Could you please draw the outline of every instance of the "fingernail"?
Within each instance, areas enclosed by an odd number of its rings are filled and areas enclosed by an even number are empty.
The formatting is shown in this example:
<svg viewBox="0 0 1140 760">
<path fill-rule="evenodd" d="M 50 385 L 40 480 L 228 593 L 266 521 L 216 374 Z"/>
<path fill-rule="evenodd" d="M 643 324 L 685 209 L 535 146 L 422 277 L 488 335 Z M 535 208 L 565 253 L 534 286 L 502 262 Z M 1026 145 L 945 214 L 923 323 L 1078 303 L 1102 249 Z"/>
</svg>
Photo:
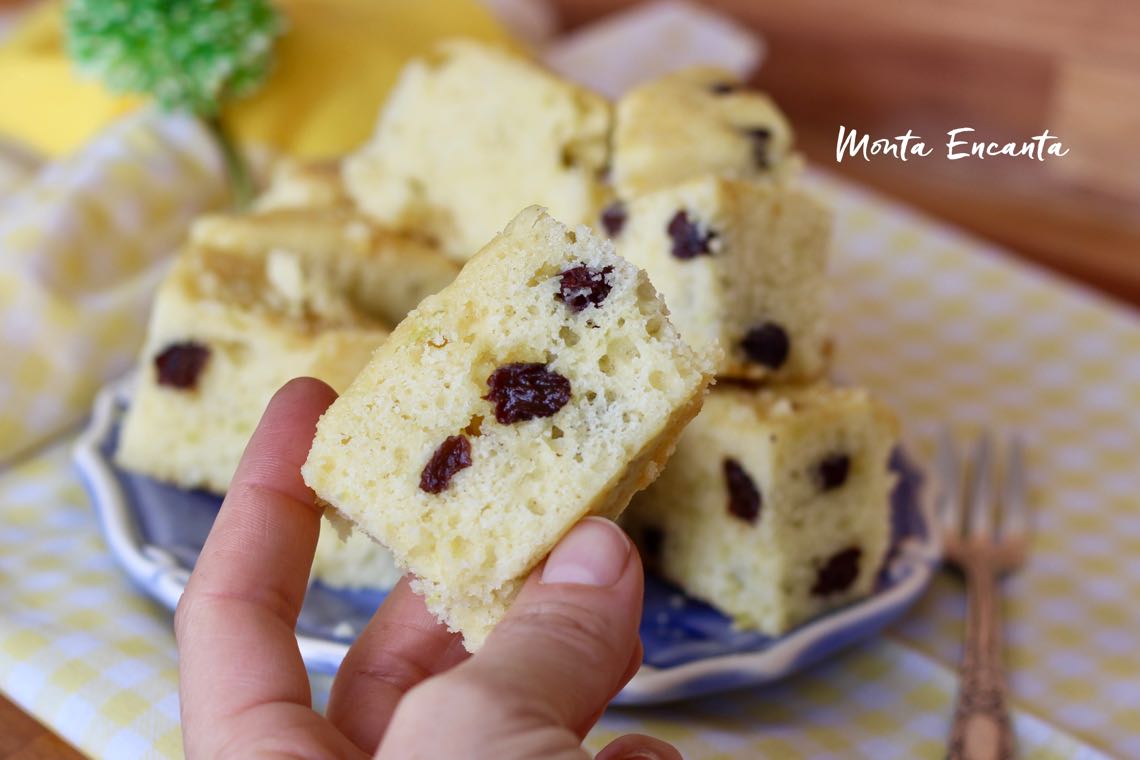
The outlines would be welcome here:
<svg viewBox="0 0 1140 760">
<path fill-rule="evenodd" d="M 580 522 L 555 548 L 546 561 L 541 580 L 545 584 L 576 584 L 599 587 L 611 586 L 619 579 L 630 555 L 630 542 L 619 526 L 609 520 L 597 517 L 589 517 Z"/>
</svg>

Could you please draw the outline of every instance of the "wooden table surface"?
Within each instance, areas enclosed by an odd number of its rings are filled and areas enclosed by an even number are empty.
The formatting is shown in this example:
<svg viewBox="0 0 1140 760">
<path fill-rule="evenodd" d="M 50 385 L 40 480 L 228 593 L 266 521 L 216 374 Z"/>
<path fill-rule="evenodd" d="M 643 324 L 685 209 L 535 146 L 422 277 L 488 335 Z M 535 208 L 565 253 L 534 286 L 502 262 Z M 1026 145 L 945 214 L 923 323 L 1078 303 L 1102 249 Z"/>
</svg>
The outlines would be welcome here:
<svg viewBox="0 0 1140 760">
<path fill-rule="evenodd" d="M 58 736 L 15 706 L 0 693 L 0 760 L 69 760 L 82 758 L 82 755 Z"/>
</svg>

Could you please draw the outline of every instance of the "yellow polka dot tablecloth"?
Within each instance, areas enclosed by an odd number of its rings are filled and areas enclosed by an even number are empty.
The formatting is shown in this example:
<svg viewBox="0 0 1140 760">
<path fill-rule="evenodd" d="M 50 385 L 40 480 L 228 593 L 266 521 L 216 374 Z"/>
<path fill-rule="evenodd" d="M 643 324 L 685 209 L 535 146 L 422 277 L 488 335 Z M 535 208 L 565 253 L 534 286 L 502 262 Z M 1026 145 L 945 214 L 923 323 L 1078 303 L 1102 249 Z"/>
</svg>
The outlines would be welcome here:
<svg viewBox="0 0 1140 760">
<path fill-rule="evenodd" d="M 810 179 L 839 214 L 833 268 L 833 318 L 838 340 L 836 375 L 871 386 L 898 409 L 915 453 L 924 454 L 937 426 L 947 421 L 964 435 L 983 426 L 1020 430 L 1028 442 L 1029 483 L 1037 530 L 1028 566 L 1005 584 L 1011 677 L 1020 747 L 1029 758 L 1140 757 L 1140 474 L 1140 323 L 1136 315 L 881 198 L 824 176 Z M 132 588 L 111 557 L 69 460 L 69 435 L 10 463 L 0 474 L 0 690 L 88 754 L 108 758 L 180 757 L 175 649 L 170 615 Z M 952 706 L 964 600 L 960 583 L 944 575 L 902 622 L 884 635 L 775 685 L 662 707 L 609 710 L 587 742 L 595 750 L 620 732 L 641 731 L 673 741 L 688 758 L 942 758 Z M 64 268 L 45 272 L 15 248 L 6 249 L 0 283 L 4 291 L 4 423 L 46 430 L 63 423 L 66 404 L 86 399 L 96 378 L 126 365 L 138 341 L 154 252 L 85 244 L 87 230 L 130 229 L 155 208 L 143 205 L 121 218 L 95 204 L 72 221 L 44 217 L 30 204 L 21 219 L 34 225 L 2 227 L 8 236 L 72 235 L 76 254 Z M 210 163 L 169 159 L 164 171 L 197 173 L 201 195 L 183 205 L 162 194 L 163 175 L 156 167 L 131 178 L 110 173 L 99 182 L 133 181 L 152 188 L 158 208 L 178 216 L 217 199 Z M 140 118 L 123 128 L 137 131 L 140 151 L 182 126 Z M 138 281 L 128 286 L 104 274 L 114 257 L 126 257 Z M 62 365 L 57 340 L 87 347 Z M 313 677 L 314 702 L 323 705 L 329 680 Z M 159 234 L 156 251 L 170 243 Z"/>
</svg>

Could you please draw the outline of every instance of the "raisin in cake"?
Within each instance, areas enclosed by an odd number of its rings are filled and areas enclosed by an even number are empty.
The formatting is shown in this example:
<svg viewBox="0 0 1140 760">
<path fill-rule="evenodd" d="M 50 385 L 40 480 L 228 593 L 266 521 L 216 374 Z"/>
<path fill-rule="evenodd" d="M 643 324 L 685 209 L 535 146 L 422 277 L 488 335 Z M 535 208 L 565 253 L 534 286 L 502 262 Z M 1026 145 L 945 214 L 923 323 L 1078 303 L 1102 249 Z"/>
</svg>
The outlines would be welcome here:
<svg viewBox="0 0 1140 760">
<path fill-rule="evenodd" d="M 700 415 L 687 427 L 664 474 L 636 499 L 622 518 L 646 559 L 665 578 L 730 615 L 739 624 L 774 636 L 825 610 L 870 593 L 889 545 L 889 497 L 895 480 L 887 464 L 898 433 L 892 414 L 863 390 L 819 386 L 776 392 L 717 387 L 709 396 Z"/>
<path fill-rule="evenodd" d="M 387 590 L 394 586 L 402 574 L 389 551 L 360 531 L 347 531 L 343 536 L 337 526 L 326 519 L 321 521 L 321 529 L 313 561 L 311 573 L 312 578 L 331 588 L 352 590 L 375 589 Z"/>
<path fill-rule="evenodd" d="M 607 191 L 601 180 L 608 159 L 609 104 L 602 98 L 557 77 L 533 63 L 499 50 L 469 42 L 454 42 L 442 44 L 434 54 L 408 64 L 382 112 L 374 139 L 344 164 L 347 188 L 358 206 L 385 224 L 429 233 L 438 240 L 447 254 L 461 261 L 470 257 L 520 209 L 534 203 L 548 207 L 553 216 L 569 224 L 586 223 L 595 217 Z"/>
<path fill-rule="evenodd" d="M 332 292 L 315 293 L 308 287 L 305 302 L 290 302 L 289 293 L 278 290 L 265 262 L 258 277 L 234 278 L 230 273 L 215 271 L 191 248 L 181 255 L 157 294 L 141 356 L 136 390 L 125 420 L 116 457 L 125 468 L 188 488 L 204 488 L 220 494 L 227 489 L 242 453 L 270 398 L 284 383 L 297 376 L 314 376 L 338 390 L 345 388 L 388 334 L 379 324 L 356 312 L 345 299 Z M 304 282 L 300 269 L 294 269 L 284 278 L 291 282 Z"/>
<path fill-rule="evenodd" d="M 191 243 L 216 271 L 225 271 L 237 281 L 248 281 L 249 272 L 267 266 L 281 292 L 289 291 L 293 304 L 307 299 L 298 289 L 307 287 L 309 301 L 322 291 L 346 296 L 355 308 L 394 326 L 426 296 L 438 291 L 453 280 L 460 267 L 420 238 L 377 226 L 374 222 L 350 209 L 339 207 L 317 208 L 285 208 L 250 214 L 216 214 L 203 217 L 192 226 Z M 301 278 L 290 279 L 291 272 L 300 272 Z"/>
<path fill-rule="evenodd" d="M 463 269 L 454 284 L 426 300 L 401 323 L 359 376 L 319 421 L 314 444 L 302 471 L 307 483 L 347 521 L 390 548 L 403 568 L 412 572 L 430 610 L 463 635 L 467 648 L 475 650 L 502 615 L 529 572 L 576 522 L 590 513 L 615 518 L 635 492 L 656 478 L 681 429 L 700 407 L 712 368 L 682 341 L 645 274 L 613 253 L 612 247 L 584 226 L 569 229 L 535 206 L 523 211 Z"/>
<path fill-rule="evenodd" d="M 646 195 L 629 203 L 620 219 L 602 220 L 615 241 L 618 253 L 646 271 L 668 305 L 674 323 L 694 349 L 703 350 L 717 344 L 724 350 L 716 373 L 723 377 L 801 381 L 819 377 L 826 367 L 829 342 L 826 326 L 826 268 L 830 235 L 830 213 L 808 194 L 789 186 L 708 176 Z"/>
<path fill-rule="evenodd" d="M 629 199 L 707 174 L 741 178 L 781 178 L 796 175 L 801 161 L 792 152 L 793 135 L 787 120 L 767 96 L 744 88 L 735 76 L 719 69 L 703 67 L 683 70 L 639 86 L 622 97 L 616 105 L 613 144 L 613 182 L 620 198 Z"/>
</svg>

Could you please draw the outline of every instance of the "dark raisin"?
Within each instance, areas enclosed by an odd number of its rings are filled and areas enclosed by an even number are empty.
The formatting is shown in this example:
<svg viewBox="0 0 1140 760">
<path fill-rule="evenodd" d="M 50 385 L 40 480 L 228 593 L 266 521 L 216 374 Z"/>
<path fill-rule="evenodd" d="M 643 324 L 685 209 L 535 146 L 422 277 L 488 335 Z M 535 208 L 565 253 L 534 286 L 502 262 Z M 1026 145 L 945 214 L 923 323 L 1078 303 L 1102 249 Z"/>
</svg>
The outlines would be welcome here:
<svg viewBox="0 0 1140 760">
<path fill-rule="evenodd" d="M 817 483 L 821 491 L 829 491 L 842 487 L 848 478 L 850 467 L 850 457 L 846 454 L 830 454 L 817 464 L 815 474 Z"/>
<path fill-rule="evenodd" d="M 765 127 L 760 127 L 747 130 L 745 133 L 752 142 L 753 154 L 753 160 L 758 168 L 765 170 L 770 168 L 770 160 L 769 155 L 770 147 L 771 133 L 769 129 Z"/>
<path fill-rule="evenodd" d="M 818 569 L 815 583 L 811 590 L 812 594 L 816 596 L 824 596 L 845 591 L 850 588 L 859 575 L 859 568 L 862 552 L 859 547 L 851 547 L 841 551 L 830 558 L 823 566 Z"/>
<path fill-rule="evenodd" d="M 489 393 L 482 398 L 495 403 L 495 419 L 503 425 L 537 418 L 552 416 L 568 402 L 571 396 L 571 385 L 568 379 L 548 369 L 541 363 L 510 363 L 497 368 L 487 379 Z"/>
<path fill-rule="evenodd" d="M 750 330 L 741 342 L 742 349 L 751 360 L 764 366 L 774 370 L 783 365 L 788 356 L 790 348 L 789 338 L 785 330 L 778 324 L 771 322 L 767 322 Z"/>
<path fill-rule="evenodd" d="M 735 516 L 752 524 L 756 522 L 760 514 L 762 503 L 762 496 L 752 479 L 736 459 L 725 458 L 723 462 L 723 469 L 728 491 L 728 511 Z"/>
<path fill-rule="evenodd" d="M 447 489 L 453 476 L 461 470 L 471 465 L 471 446 L 467 438 L 461 435 L 454 435 L 446 438 L 436 450 L 421 472 L 420 489 L 428 493 L 437 494 Z"/>
<path fill-rule="evenodd" d="M 600 218 L 603 227 L 610 238 L 614 238 L 620 235 L 624 227 L 627 220 L 627 213 L 624 204 L 620 201 L 615 201 L 604 208 L 601 213 Z"/>
<path fill-rule="evenodd" d="M 554 297 L 564 302 L 573 312 L 579 312 L 591 305 L 600 306 L 609 294 L 612 288 L 605 277 L 613 271 L 613 266 L 606 266 L 600 270 L 591 268 L 583 264 L 561 273 L 559 293 Z"/>
<path fill-rule="evenodd" d="M 641 532 L 641 546 L 644 552 L 646 561 L 656 560 L 660 556 L 664 540 L 664 533 L 662 529 L 656 526 L 645 526 Z"/>
<path fill-rule="evenodd" d="M 698 225 L 690 221 L 687 213 L 683 210 L 678 210 L 667 225 L 667 232 L 672 240 L 672 255 L 683 260 L 691 259 L 702 254 L 711 254 L 710 242 L 717 237 L 717 232 L 710 230 L 702 234 Z"/>
<path fill-rule="evenodd" d="M 731 82 L 718 82 L 713 84 L 709 87 L 709 91 L 713 94 L 718 95 L 723 95 L 735 93 L 742 89 L 742 84 Z"/>
<path fill-rule="evenodd" d="M 184 342 L 170 345 L 154 358 L 158 384 L 180 389 L 192 389 L 196 387 L 198 379 L 210 356 L 210 348 L 194 342 Z"/>
</svg>

